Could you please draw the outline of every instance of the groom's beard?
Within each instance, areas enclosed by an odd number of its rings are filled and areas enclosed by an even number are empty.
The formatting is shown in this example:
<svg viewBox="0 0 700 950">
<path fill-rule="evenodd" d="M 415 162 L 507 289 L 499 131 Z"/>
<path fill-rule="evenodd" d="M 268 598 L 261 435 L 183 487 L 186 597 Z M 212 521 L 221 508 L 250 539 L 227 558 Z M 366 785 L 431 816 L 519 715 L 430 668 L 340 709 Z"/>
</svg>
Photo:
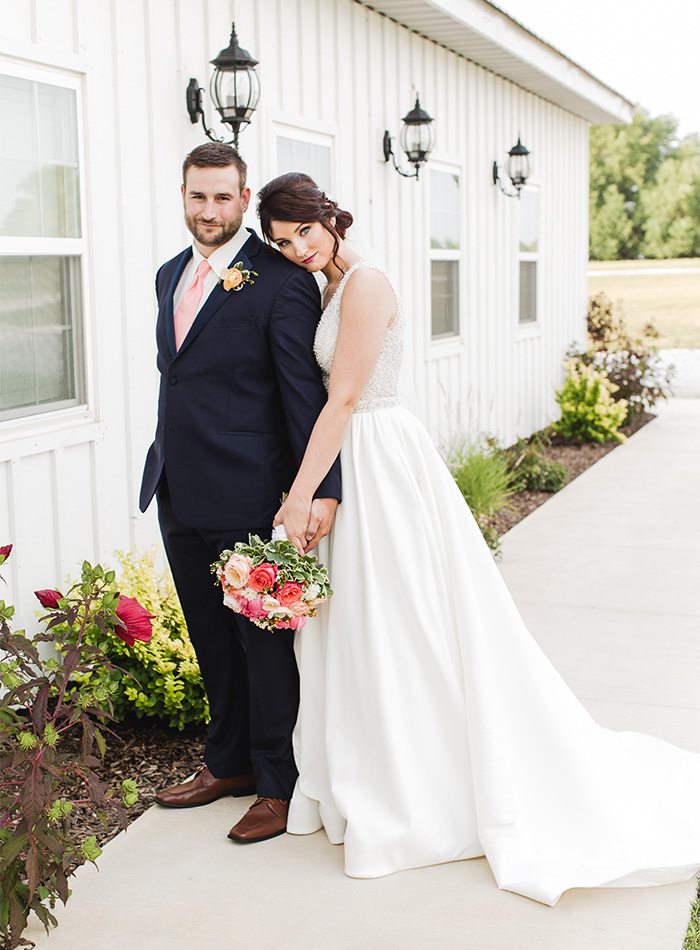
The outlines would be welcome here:
<svg viewBox="0 0 700 950">
<path fill-rule="evenodd" d="M 225 223 L 216 229 L 206 229 L 202 227 L 200 218 L 191 216 L 185 213 L 185 221 L 189 230 L 198 242 L 204 246 L 217 247 L 224 244 L 236 234 L 242 225 L 243 217 L 242 212 L 238 217 L 231 221 Z"/>
</svg>

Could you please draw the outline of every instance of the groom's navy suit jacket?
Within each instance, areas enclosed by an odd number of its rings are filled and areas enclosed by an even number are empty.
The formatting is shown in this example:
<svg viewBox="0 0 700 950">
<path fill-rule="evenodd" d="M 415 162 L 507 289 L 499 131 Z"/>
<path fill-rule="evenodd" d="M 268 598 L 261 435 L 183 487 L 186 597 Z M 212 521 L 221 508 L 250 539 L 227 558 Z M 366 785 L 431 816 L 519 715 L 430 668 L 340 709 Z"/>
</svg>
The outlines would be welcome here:
<svg viewBox="0 0 700 950">
<path fill-rule="evenodd" d="M 175 348 L 172 297 L 193 250 L 187 249 L 160 267 L 155 281 L 159 308 L 157 326 L 158 367 L 161 377 L 156 437 L 147 455 L 141 488 L 140 509 L 145 512 L 165 471 L 173 509 L 184 525 L 204 529 L 245 529 L 270 525 L 279 506 L 281 493 L 291 486 L 316 419 L 326 401 L 326 392 L 313 353 L 313 341 L 320 314 L 320 294 L 314 278 L 263 243 L 253 231 L 235 260 L 258 273 L 254 283 L 227 292 L 219 282 L 202 307 L 178 352 Z M 341 497 L 340 463 L 337 459 L 316 493 L 316 497 Z"/>
</svg>

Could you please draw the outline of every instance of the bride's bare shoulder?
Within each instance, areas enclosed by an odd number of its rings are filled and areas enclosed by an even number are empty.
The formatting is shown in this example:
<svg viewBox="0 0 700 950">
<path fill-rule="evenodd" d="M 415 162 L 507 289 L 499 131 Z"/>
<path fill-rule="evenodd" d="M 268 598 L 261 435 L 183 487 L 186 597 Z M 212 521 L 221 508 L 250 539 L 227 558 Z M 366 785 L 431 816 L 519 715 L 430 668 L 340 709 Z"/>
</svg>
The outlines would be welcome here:
<svg viewBox="0 0 700 950">
<path fill-rule="evenodd" d="M 361 264 L 353 272 L 348 278 L 341 302 L 341 308 L 343 304 L 348 308 L 359 306 L 367 307 L 368 302 L 372 304 L 372 309 L 393 310 L 396 306 L 396 300 L 393 288 L 386 274 L 380 268 Z"/>
</svg>

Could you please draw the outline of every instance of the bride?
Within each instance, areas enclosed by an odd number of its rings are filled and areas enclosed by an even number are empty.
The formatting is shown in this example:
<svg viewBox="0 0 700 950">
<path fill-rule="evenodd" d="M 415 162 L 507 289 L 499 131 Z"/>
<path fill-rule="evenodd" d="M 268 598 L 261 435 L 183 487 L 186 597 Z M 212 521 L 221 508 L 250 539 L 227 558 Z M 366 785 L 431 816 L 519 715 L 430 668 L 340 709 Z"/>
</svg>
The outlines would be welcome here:
<svg viewBox="0 0 700 950">
<path fill-rule="evenodd" d="M 343 238 L 353 219 L 303 174 L 289 173 L 269 182 L 258 195 L 262 232 L 290 261 L 327 279 L 314 350 L 328 390 L 328 401 L 314 427 L 299 472 L 276 519 L 301 551 L 317 543 L 309 518 L 313 494 L 340 451 L 344 495 L 331 533 L 319 550 L 330 572 L 335 595 L 295 640 L 301 679 L 301 704 L 293 741 L 299 777 L 290 807 L 288 832 L 307 835 L 324 827 L 331 843 L 344 843 L 346 874 L 367 879 L 401 870 L 486 855 L 498 886 L 553 906 L 567 888 L 661 884 L 689 879 L 700 867 L 700 756 L 639 733 L 612 731 L 596 725 L 529 634 L 469 510 L 423 425 L 399 404 L 397 393 L 404 332 L 401 303 L 383 269 L 353 252 Z"/>
</svg>

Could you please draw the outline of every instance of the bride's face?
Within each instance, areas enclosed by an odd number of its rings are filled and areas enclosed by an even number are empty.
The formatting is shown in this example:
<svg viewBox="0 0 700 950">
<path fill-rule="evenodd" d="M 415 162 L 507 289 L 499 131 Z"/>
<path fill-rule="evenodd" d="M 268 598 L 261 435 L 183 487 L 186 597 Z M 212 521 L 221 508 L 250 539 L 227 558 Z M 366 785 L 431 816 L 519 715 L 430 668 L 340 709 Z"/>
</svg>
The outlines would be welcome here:
<svg viewBox="0 0 700 950">
<path fill-rule="evenodd" d="M 291 222 L 272 220 L 271 225 L 271 233 L 272 239 L 284 256 L 294 263 L 311 272 L 321 271 L 331 259 L 333 255 L 334 242 L 333 235 L 319 222 Z"/>
</svg>

